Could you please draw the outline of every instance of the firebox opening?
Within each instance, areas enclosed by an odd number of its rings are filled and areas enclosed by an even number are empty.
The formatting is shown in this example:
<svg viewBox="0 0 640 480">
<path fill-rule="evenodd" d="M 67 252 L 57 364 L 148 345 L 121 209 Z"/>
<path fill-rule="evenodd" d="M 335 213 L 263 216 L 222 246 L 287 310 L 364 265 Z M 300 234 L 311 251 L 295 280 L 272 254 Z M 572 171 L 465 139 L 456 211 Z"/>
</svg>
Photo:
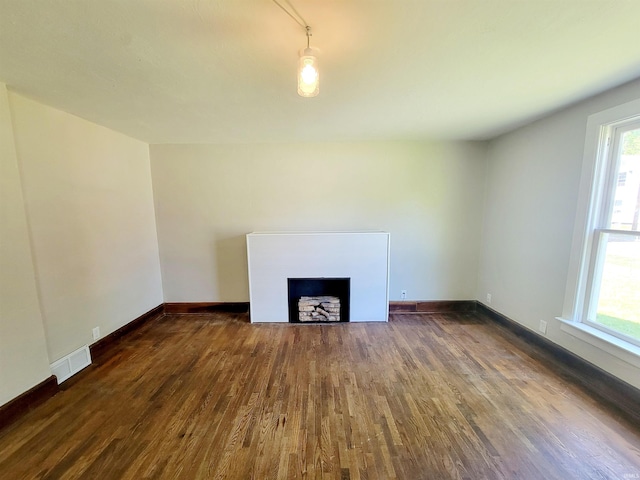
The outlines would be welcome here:
<svg viewBox="0 0 640 480">
<path fill-rule="evenodd" d="M 304 323 L 349 322 L 350 302 L 350 278 L 288 278 L 288 289 L 289 323 Z"/>
</svg>

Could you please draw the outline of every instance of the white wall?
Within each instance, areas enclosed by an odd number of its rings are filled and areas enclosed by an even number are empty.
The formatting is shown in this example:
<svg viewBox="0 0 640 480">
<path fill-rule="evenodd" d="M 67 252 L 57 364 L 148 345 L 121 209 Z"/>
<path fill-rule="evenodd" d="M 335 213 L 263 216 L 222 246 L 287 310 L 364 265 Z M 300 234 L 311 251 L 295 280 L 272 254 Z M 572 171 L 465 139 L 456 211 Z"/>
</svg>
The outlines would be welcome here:
<svg viewBox="0 0 640 480">
<path fill-rule="evenodd" d="M 148 145 L 105 128 L 10 92 L 9 97 L 13 120 L 16 149 L 21 172 L 49 358 L 52 362 L 85 344 L 93 343 L 92 328 L 99 325 L 103 337 L 163 302 L 150 172 Z"/>
<path fill-rule="evenodd" d="M 21 184 L 16 155 L 6 86 L 0 82 L 0 406 L 44 380 L 51 375 L 42 320 L 37 294 L 33 262 L 30 245 Z"/>
<path fill-rule="evenodd" d="M 562 331 L 555 317 L 562 314 L 581 174 L 587 119 L 589 115 L 640 97 L 640 81 L 635 81 L 567 109 L 494 140 L 489 144 L 486 196 L 477 299 L 486 304 L 486 293 L 492 294 L 491 307 L 533 330 L 537 330 L 540 318 L 548 322 L 548 338 L 628 382 L 640 388 L 640 371 L 635 367 L 590 345 Z"/>
<path fill-rule="evenodd" d="M 231 145 L 152 145 L 150 149 L 165 302 L 248 301 L 248 291 L 245 234 L 254 231 L 379 230 L 391 232 L 390 299 L 399 299 L 401 289 L 408 290 L 408 299 L 432 300 L 474 298 L 477 274 L 478 247 L 485 172 L 484 145 L 407 142 Z"/>
</svg>

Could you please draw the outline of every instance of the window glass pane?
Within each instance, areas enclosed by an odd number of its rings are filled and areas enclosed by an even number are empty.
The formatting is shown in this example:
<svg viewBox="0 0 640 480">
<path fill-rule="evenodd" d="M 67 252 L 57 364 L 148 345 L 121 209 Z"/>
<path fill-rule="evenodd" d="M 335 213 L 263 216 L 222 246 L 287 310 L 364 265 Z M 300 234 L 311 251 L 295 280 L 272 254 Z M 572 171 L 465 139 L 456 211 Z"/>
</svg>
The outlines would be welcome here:
<svg viewBox="0 0 640 480">
<path fill-rule="evenodd" d="M 604 243 L 604 257 L 595 322 L 640 341 L 640 235 L 626 234 L 605 234 L 602 239 Z"/>
<path fill-rule="evenodd" d="M 618 164 L 617 179 L 611 217 L 610 228 L 624 230 L 639 230 L 640 224 L 640 129 L 636 129 L 625 132 L 622 137 L 621 150 L 621 156 Z"/>
</svg>

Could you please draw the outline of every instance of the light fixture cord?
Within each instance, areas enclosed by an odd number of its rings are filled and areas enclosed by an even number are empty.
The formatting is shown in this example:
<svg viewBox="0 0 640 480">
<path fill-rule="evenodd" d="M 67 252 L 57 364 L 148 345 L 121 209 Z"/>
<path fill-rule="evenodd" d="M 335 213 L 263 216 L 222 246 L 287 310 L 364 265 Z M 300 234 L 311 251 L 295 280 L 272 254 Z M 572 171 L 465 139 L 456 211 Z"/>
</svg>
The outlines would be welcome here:
<svg viewBox="0 0 640 480">
<path fill-rule="evenodd" d="M 308 47 L 309 45 L 309 37 L 311 36 L 310 29 L 306 21 L 299 13 L 291 3 L 289 0 L 285 0 L 292 12 L 291 12 L 284 6 L 276 0 L 272 1 L 278 6 L 297 23 L 306 30 L 307 37 L 308 41 Z"/>
</svg>

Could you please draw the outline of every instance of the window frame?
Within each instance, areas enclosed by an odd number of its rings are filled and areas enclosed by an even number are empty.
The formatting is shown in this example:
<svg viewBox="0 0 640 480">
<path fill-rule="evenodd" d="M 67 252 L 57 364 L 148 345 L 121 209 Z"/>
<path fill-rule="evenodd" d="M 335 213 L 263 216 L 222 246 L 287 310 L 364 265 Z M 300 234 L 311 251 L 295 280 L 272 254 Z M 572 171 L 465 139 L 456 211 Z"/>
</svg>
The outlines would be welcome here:
<svg viewBox="0 0 640 480">
<path fill-rule="evenodd" d="M 614 168 L 608 168 L 611 152 L 618 148 L 615 144 L 615 133 L 633 125 L 640 121 L 640 99 L 638 99 L 589 116 L 587 122 L 581 179 L 563 309 L 561 317 L 556 317 L 562 322 L 561 330 L 587 341 L 612 353 L 632 364 L 640 367 L 640 345 L 627 336 L 587 320 L 595 269 L 594 258 L 597 254 L 598 240 L 607 229 L 602 228 L 602 218 L 607 211 L 611 215 L 617 183 L 617 177 L 612 179 Z M 602 207 L 604 201 L 609 202 L 609 210 Z M 599 227 L 600 231 L 597 235 L 595 229 Z"/>
<path fill-rule="evenodd" d="M 601 179 L 595 179 L 591 196 L 598 201 L 594 201 L 594 223 L 589 230 L 592 237 L 587 273 L 583 312 L 581 321 L 586 324 L 634 344 L 640 347 L 640 340 L 634 338 L 599 323 L 595 319 L 600 293 L 606 248 L 606 239 L 610 234 L 625 235 L 636 237 L 640 235 L 640 230 L 621 230 L 612 228 L 611 223 L 615 206 L 615 199 L 618 186 L 619 169 L 622 156 L 622 139 L 624 134 L 630 131 L 640 129 L 640 114 L 636 117 L 604 126 L 604 144 L 599 150 L 601 155 L 596 161 L 602 164 L 595 169 L 602 175 Z M 600 192 L 593 191 L 596 187 Z"/>
</svg>

